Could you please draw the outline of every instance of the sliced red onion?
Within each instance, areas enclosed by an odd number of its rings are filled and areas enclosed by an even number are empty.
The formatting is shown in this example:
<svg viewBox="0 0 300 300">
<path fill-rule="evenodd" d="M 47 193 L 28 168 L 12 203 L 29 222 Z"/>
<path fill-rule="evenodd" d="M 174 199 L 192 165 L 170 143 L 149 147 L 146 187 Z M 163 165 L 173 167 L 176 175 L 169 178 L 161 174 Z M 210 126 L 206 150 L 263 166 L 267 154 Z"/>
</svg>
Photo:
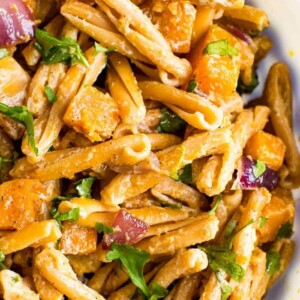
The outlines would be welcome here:
<svg viewBox="0 0 300 300">
<path fill-rule="evenodd" d="M 35 23 L 31 12 L 27 5 L 21 0 L 0 0 L 0 47 L 4 47 L 28 41 L 32 37 L 34 36 Z"/>
<path fill-rule="evenodd" d="M 242 157 L 241 162 L 241 168 L 238 173 L 238 177 L 237 181 L 240 188 L 247 190 L 252 190 L 257 188 L 264 187 L 271 191 L 275 189 L 279 181 L 279 177 L 275 171 L 265 166 L 265 171 L 261 175 L 257 177 L 255 175 L 255 169 L 257 164 L 257 160 L 253 160 L 248 157 Z"/>
<path fill-rule="evenodd" d="M 226 27 L 227 31 L 228 31 L 235 36 L 240 39 L 246 42 L 247 44 L 252 45 L 253 43 L 253 41 L 251 37 L 247 34 L 238 28 L 232 25 L 229 25 L 229 23 Z"/>
<path fill-rule="evenodd" d="M 109 234 L 105 234 L 102 241 L 103 248 L 105 249 L 109 248 L 112 243 L 127 244 L 131 245 L 136 243 L 143 238 L 146 233 L 149 226 L 148 224 L 128 213 L 123 209 L 121 209 L 116 215 L 112 227 L 115 231 L 115 233 Z"/>
</svg>

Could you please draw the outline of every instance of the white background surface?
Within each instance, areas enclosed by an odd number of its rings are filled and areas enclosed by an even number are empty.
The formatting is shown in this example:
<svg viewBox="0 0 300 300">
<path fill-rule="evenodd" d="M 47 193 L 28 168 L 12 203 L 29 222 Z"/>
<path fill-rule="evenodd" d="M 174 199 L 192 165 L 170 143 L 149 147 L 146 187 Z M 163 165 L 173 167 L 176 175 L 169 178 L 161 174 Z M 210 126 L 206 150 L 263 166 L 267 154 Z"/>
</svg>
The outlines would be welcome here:
<svg viewBox="0 0 300 300">
<path fill-rule="evenodd" d="M 268 58 L 261 63 L 259 69 L 260 87 L 255 92 L 253 98 L 260 95 L 263 87 L 264 78 L 266 77 L 267 71 L 272 64 L 277 61 L 283 61 L 289 65 L 292 76 L 294 95 L 294 119 L 295 135 L 299 143 L 300 127 L 300 0 L 248 0 L 246 3 L 263 9 L 268 15 L 271 23 L 271 27 L 264 32 L 273 40 L 274 48 Z M 289 268 L 285 274 L 280 280 L 272 289 L 267 296 L 266 300 L 300 300 L 300 191 L 298 190 L 294 193 L 297 201 L 296 206 L 297 213 L 294 228 L 295 232 L 294 237 L 296 244 L 295 253 Z M 299 149 L 300 146 L 298 142 Z"/>
</svg>

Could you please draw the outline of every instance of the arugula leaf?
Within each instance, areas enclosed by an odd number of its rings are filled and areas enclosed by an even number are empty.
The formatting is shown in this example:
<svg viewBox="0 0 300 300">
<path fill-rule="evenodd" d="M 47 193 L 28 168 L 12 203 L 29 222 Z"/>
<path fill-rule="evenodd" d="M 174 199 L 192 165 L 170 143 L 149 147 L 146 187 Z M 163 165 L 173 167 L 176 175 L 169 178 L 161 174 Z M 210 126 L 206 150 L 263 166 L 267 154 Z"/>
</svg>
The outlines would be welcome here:
<svg viewBox="0 0 300 300">
<path fill-rule="evenodd" d="M 57 208 L 52 208 L 50 211 L 50 215 L 51 215 L 53 219 L 55 219 L 60 226 L 63 221 L 74 221 L 74 222 L 78 221 L 79 217 L 80 210 L 79 208 L 75 208 L 63 214 L 61 214 Z"/>
<path fill-rule="evenodd" d="M 150 292 L 147 286 L 143 276 L 143 270 L 145 265 L 150 258 L 150 254 L 147 252 L 133 247 L 125 244 L 112 243 L 112 250 L 107 253 L 106 256 L 107 260 L 111 261 L 114 260 L 121 261 L 125 268 L 127 273 L 134 285 L 138 287 L 149 300 L 150 297 Z"/>
<path fill-rule="evenodd" d="M 253 92 L 255 88 L 259 85 L 258 75 L 257 75 L 256 71 L 253 71 L 252 74 L 252 78 L 251 83 L 247 85 L 247 84 L 244 83 L 241 77 L 239 77 L 237 89 L 237 92 L 240 94 L 248 93 L 249 94 Z"/>
<path fill-rule="evenodd" d="M 256 162 L 254 166 L 253 167 L 253 175 L 256 177 L 254 178 L 259 178 L 266 170 L 266 166 L 262 161 L 258 160 L 256 160 Z"/>
<path fill-rule="evenodd" d="M 289 222 L 287 222 L 283 224 L 282 225 L 279 230 L 277 234 L 277 238 L 290 238 L 293 233 L 293 223 Z"/>
<path fill-rule="evenodd" d="M 28 137 L 28 142 L 31 147 L 36 155 L 38 154 L 38 150 L 35 144 L 34 133 L 34 129 L 33 118 L 32 114 L 28 111 L 26 107 L 22 106 L 18 106 L 10 107 L 2 103 L 0 103 L 0 113 L 1 113 L 17 122 L 18 122 L 24 125 L 26 129 Z"/>
<path fill-rule="evenodd" d="M 3 48 L 1 48 L 0 51 L 0 59 L 1 59 L 9 55 L 7 49 Z"/>
<path fill-rule="evenodd" d="M 188 184 L 193 184 L 192 177 L 192 164 L 188 164 L 178 171 L 178 177 L 181 182 Z"/>
<path fill-rule="evenodd" d="M 142 292 L 145 297 L 150 300 L 155 300 L 161 298 L 165 296 L 168 291 L 156 283 L 152 283 L 149 289 L 143 276 L 143 270 L 145 265 L 148 261 L 151 255 L 147 252 L 133 247 L 125 244 L 111 243 L 112 250 L 106 254 L 106 258 L 110 261 L 115 260 L 119 263 L 122 263 L 125 269 L 133 284 L 139 288 Z"/>
<path fill-rule="evenodd" d="M 208 258 L 208 261 L 211 268 L 215 273 L 221 270 L 225 271 L 229 275 L 235 280 L 239 282 L 244 278 L 245 271 L 236 261 L 237 254 L 233 252 L 225 246 L 208 245 L 206 246 L 198 246 L 199 249 L 205 252 Z"/>
<path fill-rule="evenodd" d="M 221 290 L 221 300 L 227 300 L 229 296 L 232 292 L 233 290 L 229 283 L 228 283 L 222 275 L 221 272 L 218 271 L 215 273 L 218 280 L 220 284 Z"/>
<path fill-rule="evenodd" d="M 164 297 L 168 294 L 168 290 L 163 287 L 155 282 L 152 282 L 150 286 L 150 291 L 151 297 L 150 295 L 150 300 L 156 300 Z"/>
<path fill-rule="evenodd" d="M 54 91 L 51 87 L 47 86 L 46 86 L 44 91 L 48 101 L 53 104 L 55 101 L 56 103 L 57 97 Z"/>
<path fill-rule="evenodd" d="M 34 45 L 39 52 L 42 56 L 45 64 L 52 64 L 60 62 L 65 62 L 71 65 L 78 63 L 80 63 L 86 66 L 89 66 L 88 62 L 85 57 L 79 45 L 76 41 L 69 37 L 64 37 L 59 40 L 49 34 L 46 30 L 36 29 L 35 32 L 36 41 Z"/>
<path fill-rule="evenodd" d="M 222 39 L 210 43 L 206 45 L 205 49 L 203 50 L 203 54 L 206 55 L 212 55 L 229 56 L 231 59 L 233 56 L 237 56 L 239 53 L 238 49 L 234 47 L 229 44 L 227 39 Z"/>
<path fill-rule="evenodd" d="M 96 179 L 95 177 L 88 177 L 76 182 L 75 185 L 76 185 L 76 189 L 78 192 L 79 196 L 86 198 L 91 198 L 91 190 L 92 186 Z"/>
<path fill-rule="evenodd" d="M 220 195 L 218 195 L 218 196 L 215 203 L 211 209 L 208 213 L 209 216 L 210 214 L 210 216 L 215 214 L 215 212 L 219 205 L 222 200 L 222 196 Z"/>
<path fill-rule="evenodd" d="M 176 114 L 166 108 L 162 108 L 164 109 L 161 109 L 161 115 L 160 119 L 159 124 L 157 127 L 157 131 L 164 133 L 180 133 L 186 129 L 187 123 Z"/>
<path fill-rule="evenodd" d="M 198 87 L 198 86 L 197 82 L 193 79 L 192 79 L 188 82 L 187 91 L 187 92 L 196 93 L 196 91 Z"/>
<path fill-rule="evenodd" d="M 107 226 L 104 224 L 97 222 L 96 221 L 95 229 L 96 229 L 98 233 L 102 233 L 103 232 L 105 234 L 111 234 L 115 232 L 115 230 L 111 227 Z"/>
<path fill-rule="evenodd" d="M 1 249 L 0 251 L 0 270 L 2 270 L 6 269 L 6 267 L 4 263 L 2 262 L 5 260 L 5 256 L 3 252 L 2 251 Z"/>
<path fill-rule="evenodd" d="M 280 255 L 279 253 L 272 250 L 271 250 L 267 252 L 266 257 L 267 255 L 266 271 L 269 275 L 273 275 L 274 273 L 280 269 Z"/>
<path fill-rule="evenodd" d="M 107 53 L 115 50 L 115 48 L 114 47 L 106 48 L 100 45 L 99 43 L 95 42 L 94 45 L 95 50 L 94 55 L 98 54 L 99 53 Z"/>
<path fill-rule="evenodd" d="M 262 228 L 264 227 L 268 220 L 268 218 L 267 217 L 263 217 L 263 216 L 259 218 L 259 227 Z"/>
</svg>

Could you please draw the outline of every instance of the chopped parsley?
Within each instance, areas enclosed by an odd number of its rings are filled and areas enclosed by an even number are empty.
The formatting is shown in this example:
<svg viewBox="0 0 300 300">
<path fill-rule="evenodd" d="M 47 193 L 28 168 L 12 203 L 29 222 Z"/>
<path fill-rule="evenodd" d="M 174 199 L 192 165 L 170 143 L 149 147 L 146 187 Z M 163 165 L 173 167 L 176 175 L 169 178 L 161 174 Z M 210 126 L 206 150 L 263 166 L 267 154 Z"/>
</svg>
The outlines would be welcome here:
<svg viewBox="0 0 300 300">
<path fill-rule="evenodd" d="M 146 298 L 150 300 L 155 300 L 164 297 L 168 292 L 166 289 L 155 283 L 154 283 L 148 287 L 145 281 L 143 274 L 144 267 L 151 255 L 147 252 L 133 247 L 125 244 L 112 243 L 112 250 L 106 254 L 106 258 L 110 261 L 116 260 L 118 263 L 123 265 L 125 269 L 133 284 L 138 287 Z"/>
<path fill-rule="evenodd" d="M 97 55 L 99 53 L 107 53 L 115 50 L 115 48 L 114 47 L 106 48 L 100 45 L 99 43 L 95 42 L 94 45 L 95 50 L 94 55 Z"/>
<path fill-rule="evenodd" d="M 268 250 L 266 257 L 267 255 L 266 271 L 269 275 L 273 275 L 274 273 L 280 269 L 280 255 L 278 252 L 271 250 L 269 252 Z"/>
<path fill-rule="evenodd" d="M 230 45 L 227 39 L 222 39 L 207 44 L 203 52 L 204 55 L 213 55 L 228 56 L 231 58 L 234 56 L 240 55 L 238 49 Z"/>
<path fill-rule="evenodd" d="M 69 37 L 62 37 L 61 39 L 57 39 L 49 34 L 46 30 L 36 29 L 35 34 L 36 41 L 34 45 L 41 55 L 45 64 L 52 64 L 60 62 L 69 63 L 67 64 L 73 65 L 77 63 L 80 63 L 86 66 L 89 65 L 78 43 L 73 39 Z"/>
<path fill-rule="evenodd" d="M 216 210 L 218 207 L 222 200 L 222 196 L 220 195 L 219 194 L 214 204 L 211 209 L 208 213 L 210 215 L 214 215 Z"/>
<path fill-rule="evenodd" d="M 256 177 L 254 178 L 259 178 L 266 170 L 266 166 L 262 161 L 258 160 L 256 160 L 256 162 L 254 166 L 253 167 L 253 175 Z"/>
<path fill-rule="evenodd" d="M 170 133 L 174 134 L 176 133 L 181 134 L 185 129 L 187 125 L 187 123 L 176 114 L 170 110 L 166 108 L 162 108 L 164 109 L 161 109 L 161 115 L 160 119 L 159 124 L 156 129 L 160 132 L 163 133 Z"/>
<path fill-rule="evenodd" d="M 186 184 L 193 184 L 192 175 L 192 164 L 188 164 L 178 171 L 178 177 L 180 181 Z"/>
<path fill-rule="evenodd" d="M 101 223 L 97 222 L 96 221 L 95 229 L 96 229 L 98 233 L 111 234 L 112 234 L 116 231 L 113 228 Z"/>
<path fill-rule="evenodd" d="M 293 223 L 289 222 L 287 222 L 283 224 L 282 225 L 279 230 L 277 234 L 277 238 L 290 238 L 293 233 Z"/>
<path fill-rule="evenodd" d="M 78 221 L 79 217 L 80 210 L 79 208 L 75 208 L 65 213 L 61 214 L 57 208 L 52 208 L 50 211 L 50 216 L 51 214 L 52 218 L 56 220 L 60 227 L 63 224 L 60 224 L 64 221 L 71 221 L 75 222 Z"/>
<path fill-rule="evenodd" d="M 198 86 L 197 82 L 193 79 L 192 79 L 188 82 L 187 91 L 187 92 L 196 93 L 196 92 L 198 88 Z"/>
<path fill-rule="evenodd" d="M 92 188 L 92 186 L 96 179 L 95 177 L 88 177 L 76 182 L 75 184 L 76 188 L 77 191 L 80 197 L 88 198 L 92 198 L 91 194 Z"/>
<path fill-rule="evenodd" d="M 258 76 L 256 72 L 254 70 L 252 74 L 252 79 L 250 84 L 245 84 L 242 79 L 241 76 L 238 81 L 237 92 L 240 94 L 249 93 L 249 94 L 253 92 L 254 90 L 259 84 Z"/>
<path fill-rule="evenodd" d="M 263 216 L 259 218 L 259 228 L 263 228 L 267 222 L 268 220 L 268 218 L 267 217 L 263 217 Z"/>
<path fill-rule="evenodd" d="M 56 102 L 57 98 L 57 97 L 54 91 L 51 87 L 47 86 L 46 86 L 44 91 L 48 101 L 52 104 Z"/>
<path fill-rule="evenodd" d="M 8 106 L 3 103 L 0 103 L 0 113 L 3 113 L 5 116 L 10 118 L 17 122 L 18 122 L 24 125 L 26 129 L 28 137 L 28 142 L 31 147 L 36 155 L 38 154 L 38 150 L 35 143 L 34 134 L 34 130 L 33 117 L 26 107 L 22 106 L 16 106 L 12 107 Z"/>
</svg>

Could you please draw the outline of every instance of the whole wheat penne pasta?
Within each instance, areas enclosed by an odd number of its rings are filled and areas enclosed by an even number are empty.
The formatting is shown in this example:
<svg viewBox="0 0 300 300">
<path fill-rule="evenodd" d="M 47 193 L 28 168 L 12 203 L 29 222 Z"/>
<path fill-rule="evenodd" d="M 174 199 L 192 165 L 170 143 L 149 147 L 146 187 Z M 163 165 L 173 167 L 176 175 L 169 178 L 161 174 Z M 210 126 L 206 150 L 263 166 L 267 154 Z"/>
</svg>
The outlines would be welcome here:
<svg viewBox="0 0 300 300">
<path fill-rule="evenodd" d="M 126 123 L 122 123 L 118 125 L 113 134 L 113 138 L 115 139 L 121 137 L 132 134 L 137 134 L 139 132 L 136 126 Z"/>
<path fill-rule="evenodd" d="M 0 280 L 1 288 L 4 299 L 15 299 L 34 300 L 38 300 L 40 299 L 38 294 L 37 294 L 27 286 L 24 279 L 18 274 L 10 270 L 5 269 L 7 270 L 2 270 L 0 273 Z"/>
<path fill-rule="evenodd" d="M 0 238 L 0 247 L 4 254 L 9 254 L 21 250 L 30 246 L 33 247 L 37 247 L 41 245 L 45 245 L 47 243 L 52 242 L 56 242 L 61 236 L 61 232 L 58 225 L 55 220 L 45 220 L 47 221 L 36 222 L 29 225 L 17 231 L 10 233 L 5 236 Z"/>
<path fill-rule="evenodd" d="M 41 253 L 37 255 L 35 263 L 41 275 L 54 285 L 54 287 L 70 298 L 77 299 L 88 300 L 92 299 L 99 300 L 105 300 L 102 296 L 82 283 L 77 279 L 76 275 L 71 268 L 67 259 L 61 252 L 52 248 L 53 249 L 44 249 Z"/>
<path fill-rule="evenodd" d="M 191 299 L 196 295 L 200 282 L 203 277 L 203 275 L 199 272 L 200 273 L 195 273 L 184 277 L 181 279 L 177 285 L 177 289 L 176 289 L 174 297 L 171 299 L 176 300 L 187 299 Z"/>
<path fill-rule="evenodd" d="M 149 139 L 151 144 L 151 148 L 153 151 L 160 150 L 176 145 L 180 144 L 182 141 L 182 139 L 181 138 L 177 136 L 172 134 L 157 133 L 153 133 L 151 134 L 147 134 L 147 136 Z"/>
<path fill-rule="evenodd" d="M 114 48 L 120 53 L 131 58 L 131 57 L 147 63 L 150 61 L 143 55 L 131 44 L 127 40 L 123 35 L 119 34 L 117 30 L 107 17 L 103 13 L 96 9 L 88 5 L 78 1 L 72 1 L 72 3 L 65 3 L 61 8 L 61 14 L 67 19 L 75 26 L 96 40 L 104 46 L 108 48 Z"/>
<path fill-rule="evenodd" d="M 98 144 L 99 145 L 82 148 L 72 148 L 50 152 L 46 153 L 43 160 L 39 163 L 31 165 L 24 160 L 20 161 L 20 163 L 16 165 L 16 169 L 12 170 L 11 176 L 22 177 L 25 171 L 27 177 L 39 178 L 43 182 L 64 177 L 71 178 L 77 173 L 81 171 L 101 165 L 101 163 L 111 160 L 113 157 L 116 162 L 121 163 L 134 164 L 141 160 L 145 159 L 149 154 L 151 145 L 148 139 L 145 135 L 139 134 L 140 135 L 127 136 L 117 139 Z M 64 166 L 62 170 L 61 166 Z"/>
<path fill-rule="evenodd" d="M 109 295 L 114 291 L 125 284 L 129 279 L 129 277 L 123 269 L 115 265 L 114 271 L 110 273 L 107 280 L 105 281 L 102 292 L 104 296 L 105 295 Z"/>
<path fill-rule="evenodd" d="M 190 249 L 180 252 L 160 269 L 153 279 L 153 282 L 155 282 L 166 288 L 174 281 L 179 278 L 199 272 L 206 268 L 208 266 L 208 262 L 206 254 L 202 251 L 198 249 Z"/>
<path fill-rule="evenodd" d="M 100 7 L 102 11 L 104 11 L 111 21 L 137 49 L 151 61 L 159 67 L 161 80 L 170 84 L 177 86 L 186 82 L 190 76 L 192 71 L 191 67 L 188 61 L 175 56 L 172 52 L 169 45 L 161 34 L 150 21 L 146 15 L 144 15 L 140 9 L 128 0 L 119 0 L 115 1 L 107 0 L 104 1 L 98 0 L 97 3 Z M 123 16 L 125 12 L 127 18 L 117 17 L 118 14 Z"/>
<path fill-rule="evenodd" d="M 269 26 L 269 22 L 268 17 L 264 11 L 256 7 L 251 6 L 247 5 L 244 5 L 244 6 L 238 9 L 226 9 L 224 12 L 224 16 L 228 17 L 233 20 L 233 22 L 238 24 L 239 26 L 250 29 L 251 30 L 257 30 L 261 31 L 267 27 Z"/>
<path fill-rule="evenodd" d="M 109 275 L 113 270 L 115 266 L 115 263 L 109 263 L 111 264 L 106 264 L 97 270 L 91 279 L 89 280 L 88 285 L 91 288 L 97 292 L 100 293 L 102 292 L 102 289 L 104 285 L 107 280 Z"/>
<path fill-rule="evenodd" d="M 172 254 L 178 249 L 187 247 L 210 240 L 214 238 L 218 229 L 218 221 L 216 217 L 203 214 L 202 218 L 191 224 L 170 232 L 168 232 L 160 236 L 156 236 L 143 240 L 136 244 L 137 247 L 148 252 L 153 255 Z"/>
<path fill-rule="evenodd" d="M 213 130 L 220 126 L 222 121 L 223 113 L 218 108 L 205 98 L 198 95 L 186 92 L 182 90 L 153 81 L 143 81 L 139 82 L 139 88 L 141 88 L 144 98 L 163 102 L 178 114 L 182 118 L 189 123 L 195 127 L 201 129 Z"/>
<path fill-rule="evenodd" d="M 197 6 L 196 11 L 196 16 L 194 24 L 192 33 L 191 46 L 192 49 L 196 46 L 202 37 L 208 30 L 211 25 L 212 25 L 214 16 L 215 16 L 215 9 L 212 8 L 208 6 Z"/>
</svg>

